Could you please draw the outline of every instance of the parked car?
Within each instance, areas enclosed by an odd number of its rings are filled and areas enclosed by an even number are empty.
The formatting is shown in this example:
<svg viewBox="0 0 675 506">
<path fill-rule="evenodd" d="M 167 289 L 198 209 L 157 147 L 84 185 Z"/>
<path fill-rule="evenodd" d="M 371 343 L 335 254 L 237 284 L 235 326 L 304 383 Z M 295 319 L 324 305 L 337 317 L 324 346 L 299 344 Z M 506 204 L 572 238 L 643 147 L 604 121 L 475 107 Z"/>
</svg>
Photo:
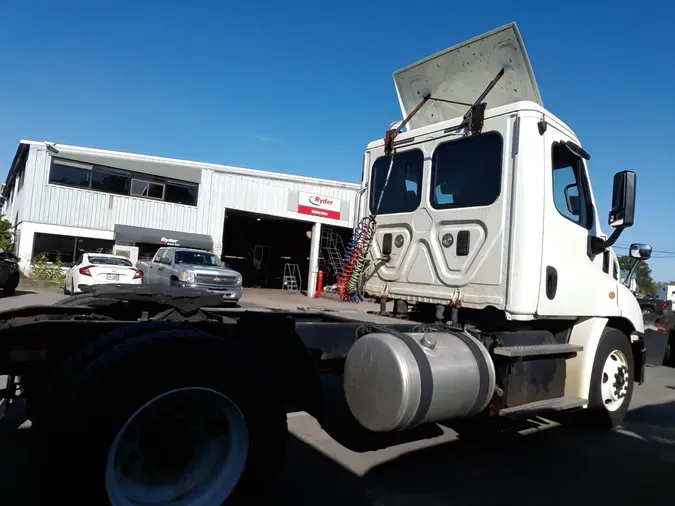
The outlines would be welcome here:
<svg viewBox="0 0 675 506">
<path fill-rule="evenodd" d="M 225 266 L 218 256 L 213 253 L 201 250 L 173 247 L 167 247 L 159 249 L 147 268 L 145 283 L 161 286 L 172 286 L 204 289 L 223 293 L 223 302 L 237 303 L 241 298 L 243 292 L 242 287 L 242 277 L 240 273 Z"/>
<path fill-rule="evenodd" d="M 655 298 L 646 297 L 644 298 L 636 298 L 639 304 L 642 311 L 643 315 L 653 313 L 657 315 L 661 315 L 666 314 L 672 312 L 672 301 L 668 300 Z"/>
<path fill-rule="evenodd" d="M 72 294 L 81 293 L 80 285 L 113 284 L 141 284 L 143 274 L 128 258 L 119 255 L 92 253 L 84 253 L 75 261 L 73 265 L 66 273 L 63 290 L 65 294 Z"/>
<path fill-rule="evenodd" d="M 13 253 L 6 251 L 0 247 L 0 287 L 4 295 L 11 295 L 15 292 L 20 280 L 20 272 L 18 263 L 18 259 Z"/>
</svg>

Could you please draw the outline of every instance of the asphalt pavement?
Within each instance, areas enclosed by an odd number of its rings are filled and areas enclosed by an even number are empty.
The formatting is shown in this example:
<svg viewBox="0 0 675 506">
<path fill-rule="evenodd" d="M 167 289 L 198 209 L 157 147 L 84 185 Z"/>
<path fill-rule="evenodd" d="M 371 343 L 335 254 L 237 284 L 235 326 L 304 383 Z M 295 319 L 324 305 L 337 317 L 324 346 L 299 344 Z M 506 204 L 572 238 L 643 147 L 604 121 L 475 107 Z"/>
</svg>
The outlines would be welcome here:
<svg viewBox="0 0 675 506">
<path fill-rule="evenodd" d="M 674 504 L 675 496 L 672 483 L 675 475 L 675 369 L 648 367 L 646 384 L 636 387 L 628 418 L 621 429 L 601 434 L 548 424 L 519 433 L 476 441 L 463 440 L 449 428 L 435 425 L 415 435 L 416 440 L 373 451 L 355 451 L 352 444 L 331 430 L 332 437 L 310 416 L 302 412 L 289 414 L 289 448 L 286 466 L 278 483 L 274 505 L 311 506 L 428 506 L 551 505 L 592 504 L 596 506 L 634 504 L 645 506 Z M 0 505 L 17 506 L 28 503 L 22 499 L 33 486 L 27 448 L 30 438 L 30 429 L 0 435 Z M 59 298 L 58 294 L 19 293 L 15 296 L 0 299 L 0 310 L 21 305 L 52 303 Z M 326 388 L 339 389 L 338 381 L 327 378 Z"/>
</svg>

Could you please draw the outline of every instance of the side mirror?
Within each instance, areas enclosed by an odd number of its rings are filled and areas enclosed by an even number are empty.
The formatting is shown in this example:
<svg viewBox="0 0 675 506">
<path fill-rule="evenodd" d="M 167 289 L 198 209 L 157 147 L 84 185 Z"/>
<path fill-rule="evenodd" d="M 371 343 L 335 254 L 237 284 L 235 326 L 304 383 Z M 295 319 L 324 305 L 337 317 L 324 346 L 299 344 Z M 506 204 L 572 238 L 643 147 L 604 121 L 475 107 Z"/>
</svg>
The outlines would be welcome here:
<svg viewBox="0 0 675 506">
<path fill-rule="evenodd" d="M 166 257 L 161 257 L 159 260 L 160 263 L 166 265 L 171 265 L 171 259 Z"/>
<path fill-rule="evenodd" d="M 636 243 L 630 245 L 629 252 L 629 256 L 635 259 L 642 260 L 647 260 L 651 258 L 652 250 L 652 246 L 648 244 L 642 244 Z"/>
<path fill-rule="evenodd" d="M 622 171 L 615 174 L 613 182 L 612 207 L 610 212 L 608 221 L 610 226 L 614 228 L 626 228 L 632 226 L 634 222 L 636 183 L 636 176 L 634 172 L 630 171 Z"/>
<path fill-rule="evenodd" d="M 564 194 L 568 211 L 575 216 L 579 216 L 580 212 L 580 204 L 579 206 L 580 199 L 577 184 L 568 184 L 564 189 Z"/>
</svg>

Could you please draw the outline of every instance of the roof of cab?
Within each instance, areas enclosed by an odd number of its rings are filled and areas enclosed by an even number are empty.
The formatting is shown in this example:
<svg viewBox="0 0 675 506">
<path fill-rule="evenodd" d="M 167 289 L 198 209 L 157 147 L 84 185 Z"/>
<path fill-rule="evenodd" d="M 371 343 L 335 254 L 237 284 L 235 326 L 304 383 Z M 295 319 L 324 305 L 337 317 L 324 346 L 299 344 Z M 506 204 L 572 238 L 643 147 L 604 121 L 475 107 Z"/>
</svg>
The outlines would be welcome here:
<svg viewBox="0 0 675 506">
<path fill-rule="evenodd" d="M 537 103 L 529 101 L 521 101 L 485 110 L 485 119 L 516 113 L 525 114 L 529 112 L 537 115 L 545 117 L 547 122 L 556 124 L 556 126 L 564 130 L 572 137 L 576 139 L 576 136 L 571 128 L 561 120 Z M 431 135 L 438 132 L 461 125 L 464 119 L 460 116 L 438 123 L 433 123 L 417 129 L 401 132 L 397 137 L 394 146 L 399 142 L 407 140 L 423 135 Z M 366 148 L 368 150 L 384 146 L 384 138 L 371 141 Z"/>
</svg>

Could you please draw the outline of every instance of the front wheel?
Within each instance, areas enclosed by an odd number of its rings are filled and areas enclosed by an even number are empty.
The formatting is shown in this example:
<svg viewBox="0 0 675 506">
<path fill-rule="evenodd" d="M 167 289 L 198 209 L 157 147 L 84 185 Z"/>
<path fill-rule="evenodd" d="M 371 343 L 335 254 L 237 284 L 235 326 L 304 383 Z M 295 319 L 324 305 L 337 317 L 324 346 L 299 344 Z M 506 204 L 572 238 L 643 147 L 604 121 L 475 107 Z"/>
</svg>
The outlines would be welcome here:
<svg viewBox="0 0 675 506">
<path fill-rule="evenodd" d="M 594 425 L 604 429 L 610 429 L 620 424 L 623 420 L 628 410 L 634 389 L 634 362 L 632 348 L 628 336 L 618 329 L 606 328 L 603 332 L 595 357 L 592 373 L 589 397 L 588 413 Z"/>
</svg>

